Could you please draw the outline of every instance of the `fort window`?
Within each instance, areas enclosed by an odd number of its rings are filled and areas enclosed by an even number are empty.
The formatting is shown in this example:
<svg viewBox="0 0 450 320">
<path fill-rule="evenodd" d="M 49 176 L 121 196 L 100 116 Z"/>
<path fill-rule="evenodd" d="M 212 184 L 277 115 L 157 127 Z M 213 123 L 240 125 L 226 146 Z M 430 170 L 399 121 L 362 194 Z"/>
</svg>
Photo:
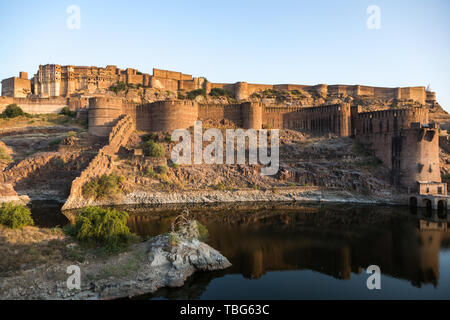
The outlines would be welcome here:
<svg viewBox="0 0 450 320">
<path fill-rule="evenodd" d="M 438 194 L 442 194 L 442 187 L 438 187 Z"/>
<path fill-rule="evenodd" d="M 426 189 L 426 193 L 429 193 L 429 188 L 427 187 Z"/>
</svg>

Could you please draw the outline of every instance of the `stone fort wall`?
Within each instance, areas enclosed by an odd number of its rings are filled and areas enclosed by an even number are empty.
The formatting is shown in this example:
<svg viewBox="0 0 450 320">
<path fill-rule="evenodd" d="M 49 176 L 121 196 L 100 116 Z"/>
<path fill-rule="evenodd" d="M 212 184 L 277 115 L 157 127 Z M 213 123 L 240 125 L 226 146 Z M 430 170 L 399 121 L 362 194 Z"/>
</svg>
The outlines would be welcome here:
<svg viewBox="0 0 450 320">
<path fill-rule="evenodd" d="M 239 127 L 246 129 L 260 129 L 264 127 L 276 129 L 290 129 L 322 135 L 329 134 L 345 137 L 354 136 L 359 143 L 381 160 L 386 167 L 390 169 L 392 184 L 415 187 L 417 181 L 441 181 L 439 165 L 439 141 L 437 129 L 427 124 L 429 119 L 427 108 L 394 109 L 362 113 L 359 107 L 353 107 L 348 104 L 342 104 L 305 108 L 288 108 L 266 107 L 261 104 L 248 102 L 225 105 L 217 105 L 199 104 L 193 101 L 177 100 L 162 101 L 146 104 L 129 103 L 117 98 L 90 98 L 89 103 L 89 133 L 99 136 L 107 136 L 116 123 L 117 119 L 124 114 L 129 115 L 136 124 L 136 129 L 144 132 L 157 131 L 170 131 L 192 127 L 196 120 L 229 120 Z"/>
<path fill-rule="evenodd" d="M 418 181 L 427 182 L 441 182 L 439 158 L 439 138 L 438 129 L 431 125 L 427 125 L 429 116 L 426 108 L 412 108 L 410 109 L 386 110 L 381 111 L 357 113 L 354 122 L 354 135 L 359 143 L 381 160 L 386 167 L 390 169 L 391 175 L 391 182 L 395 185 L 410 187 L 412 191 L 416 191 Z"/>
<path fill-rule="evenodd" d="M 254 84 L 245 82 L 227 83 L 212 83 L 201 77 L 197 77 L 179 72 L 159 69 L 153 69 L 153 75 L 142 73 L 133 68 L 121 69 L 111 65 L 105 67 L 65 66 L 50 64 L 39 66 L 38 71 L 30 81 L 26 72 L 21 72 L 20 76 L 2 80 L 2 96 L 19 97 L 25 98 L 31 93 L 40 97 L 69 97 L 81 92 L 94 93 L 99 89 L 107 89 L 118 82 L 122 82 L 132 85 L 140 85 L 144 87 L 161 89 L 175 92 L 183 90 L 187 92 L 198 89 L 205 89 L 208 94 L 213 88 L 220 88 L 226 90 L 239 101 L 246 100 L 254 93 L 270 89 L 279 90 L 306 90 L 312 92 L 316 92 L 324 97 L 331 95 L 341 95 L 362 96 L 385 99 L 413 100 L 421 104 L 436 102 L 436 96 L 434 92 L 428 92 L 423 86 L 415 87 L 391 88 L 356 85 L 332 85 L 320 84 L 312 86 L 297 84 Z"/>
<path fill-rule="evenodd" d="M 59 113 L 64 107 L 69 106 L 69 101 L 65 98 L 46 98 L 42 99 L 38 98 L 18 98 L 6 97 L 2 96 L 0 99 L 0 113 L 4 111 L 7 106 L 11 104 L 16 104 L 21 107 L 24 112 L 32 114 L 44 114 Z"/>
<path fill-rule="evenodd" d="M 322 84 L 313 86 L 292 84 L 252 84 L 245 82 L 238 82 L 233 84 L 219 83 L 211 83 L 210 88 L 221 88 L 226 90 L 232 94 L 237 100 L 244 100 L 249 98 L 252 94 L 266 90 L 301 90 L 314 91 L 325 97 L 332 95 L 338 95 L 363 96 L 375 98 L 386 99 L 413 100 L 421 104 L 429 103 L 436 100 L 435 92 L 427 92 L 425 87 L 421 86 L 417 87 L 393 88 L 365 86 L 359 85 L 330 85 Z"/>
</svg>

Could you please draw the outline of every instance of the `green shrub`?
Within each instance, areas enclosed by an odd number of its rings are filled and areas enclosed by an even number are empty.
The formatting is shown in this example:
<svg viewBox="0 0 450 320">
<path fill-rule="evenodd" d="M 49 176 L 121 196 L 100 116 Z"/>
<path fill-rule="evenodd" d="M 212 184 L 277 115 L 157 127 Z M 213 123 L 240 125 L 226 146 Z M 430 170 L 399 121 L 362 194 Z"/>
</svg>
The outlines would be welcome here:
<svg viewBox="0 0 450 320">
<path fill-rule="evenodd" d="M 68 137 L 75 137 L 77 134 L 78 133 L 74 131 L 70 131 L 65 135 Z"/>
<path fill-rule="evenodd" d="M 198 238 L 200 241 L 204 241 L 208 240 L 209 236 L 209 232 L 208 230 L 204 225 L 197 221 L 198 232 L 199 234 Z"/>
<path fill-rule="evenodd" d="M 27 115 L 27 114 L 23 112 L 23 111 L 20 107 L 15 104 L 11 104 L 6 107 L 6 109 L 2 112 L 1 117 L 4 118 L 14 118 L 19 116 L 23 116 Z"/>
<path fill-rule="evenodd" d="M 114 85 L 109 88 L 109 90 L 115 92 L 116 94 L 121 91 L 125 91 L 129 88 L 128 87 L 126 83 L 121 81 Z"/>
<path fill-rule="evenodd" d="M 157 178 L 157 174 L 156 173 L 153 169 L 153 167 L 149 166 L 148 165 L 145 169 L 145 173 L 146 175 L 151 177 L 152 178 Z"/>
<path fill-rule="evenodd" d="M 165 156 L 165 150 L 164 146 L 160 144 L 153 141 L 154 140 L 150 140 L 146 142 L 144 147 L 144 151 L 147 156 L 158 158 L 161 158 Z"/>
<path fill-rule="evenodd" d="M 60 114 L 68 116 L 73 118 L 74 117 L 76 116 L 76 112 L 75 111 L 71 111 L 68 106 L 64 107 L 60 112 Z"/>
<path fill-rule="evenodd" d="M 443 180 L 449 180 L 450 178 L 450 174 L 442 174 L 441 177 Z"/>
<path fill-rule="evenodd" d="M 128 243 L 133 239 L 133 237 L 127 225 L 127 221 L 129 216 L 127 212 L 104 208 L 96 207 L 88 207 L 83 209 L 80 215 L 76 217 L 75 225 L 71 233 L 79 240 L 85 242 L 92 242 L 104 244 L 106 246 L 115 248 Z"/>
<path fill-rule="evenodd" d="M 168 143 L 171 143 L 175 141 L 172 140 L 172 136 L 168 133 L 165 133 L 164 137 L 164 141 Z"/>
<path fill-rule="evenodd" d="M 187 93 L 187 99 L 193 100 L 198 96 L 206 96 L 206 90 L 204 89 L 196 89 L 198 90 L 194 90 Z"/>
<path fill-rule="evenodd" d="M 151 133 L 144 135 L 141 137 L 142 141 L 146 142 L 150 140 L 157 141 L 158 139 L 158 135 L 155 133 Z"/>
<path fill-rule="evenodd" d="M 87 198 L 103 198 L 109 196 L 115 195 L 121 192 L 121 178 L 116 176 L 112 174 L 108 175 L 105 174 L 100 177 L 93 178 L 87 183 L 83 186 L 82 191 L 83 196 Z"/>
<path fill-rule="evenodd" d="M 176 163 L 172 162 L 168 165 L 171 167 L 175 169 L 179 168 L 179 165 Z"/>
<path fill-rule="evenodd" d="M 12 160 L 11 156 L 6 152 L 5 148 L 4 148 L 0 146 L 0 163 L 5 164 L 9 164 Z"/>
<path fill-rule="evenodd" d="M 162 175 L 164 175 L 168 173 L 168 169 L 167 167 L 163 165 L 164 166 L 159 166 L 156 168 L 158 173 Z"/>
<path fill-rule="evenodd" d="M 295 89 L 291 91 L 291 93 L 299 98 L 303 99 L 305 97 L 303 93 L 300 91 L 296 89 Z"/>
<path fill-rule="evenodd" d="M 182 100 L 186 99 L 186 96 L 184 94 L 180 93 L 178 93 L 177 98 L 177 99 Z"/>
<path fill-rule="evenodd" d="M 0 209 L 0 224 L 7 226 L 13 229 L 19 229 L 25 226 L 30 226 L 35 224 L 31 216 L 30 210 L 26 207 L 22 205 L 15 205 L 11 203 L 3 203 Z"/>
<path fill-rule="evenodd" d="M 209 94 L 211 96 L 216 97 L 225 96 L 223 97 L 228 97 L 230 96 L 230 92 L 224 89 L 220 88 L 213 88 Z"/>
<path fill-rule="evenodd" d="M 219 190 L 225 190 L 226 188 L 225 184 L 221 182 L 219 182 L 214 188 L 214 189 Z"/>
</svg>

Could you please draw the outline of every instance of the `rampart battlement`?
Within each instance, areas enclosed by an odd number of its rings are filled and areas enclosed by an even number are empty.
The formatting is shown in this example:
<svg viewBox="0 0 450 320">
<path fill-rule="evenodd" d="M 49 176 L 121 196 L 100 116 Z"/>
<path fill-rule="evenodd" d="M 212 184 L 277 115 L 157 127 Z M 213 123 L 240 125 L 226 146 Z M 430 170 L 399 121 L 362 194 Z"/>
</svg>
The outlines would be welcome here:
<svg viewBox="0 0 450 320">
<path fill-rule="evenodd" d="M 147 74 L 131 68 L 121 69 L 111 65 L 104 67 L 93 67 L 49 64 L 39 66 L 38 71 L 30 82 L 27 78 L 27 74 L 23 72 L 17 77 L 2 80 L 2 95 L 14 97 L 27 97 L 30 93 L 42 97 L 69 97 L 80 92 L 85 92 L 92 94 L 98 91 L 107 89 L 119 82 L 123 82 L 129 85 L 139 85 L 143 87 L 166 90 L 174 92 L 181 91 L 186 92 L 203 88 L 208 94 L 214 87 L 226 90 L 239 101 L 247 100 L 252 94 L 268 90 L 302 90 L 318 94 L 324 97 L 332 95 L 345 95 L 357 97 L 367 97 L 385 99 L 394 99 L 418 102 L 422 104 L 433 104 L 436 100 L 436 93 L 426 90 L 424 86 L 397 88 L 378 87 L 359 85 L 344 85 L 340 84 L 334 85 L 321 84 L 315 85 L 293 84 L 257 84 L 244 82 L 228 83 L 210 83 L 203 77 L 197 77 L 179 72 L 153 68 L 153 75 Z"/>
<path fill-rule="evenodd" d="M 360 136 L 378 134 L 394 132 L 398 132 L 398 130 L 410 127 L 412 123 L 418 123 L 425 124 L 429 122 L 429 111 L 425 108 L 410 108 L 406 109 L 396 109 L 357 113 L 355 119 L 353 119 L 353 135 Z"/>
<path fill-rule="evenodd" d="M 423 118 L 427 122 L 429 110 L 424 108 L 415 107 L 413 108 L 390 109 L 375 111 L 365 112 L 358 112 L 358 119 L 373 118 L 383 118 L 406 117 L 416 117 Z"/>
</svg>

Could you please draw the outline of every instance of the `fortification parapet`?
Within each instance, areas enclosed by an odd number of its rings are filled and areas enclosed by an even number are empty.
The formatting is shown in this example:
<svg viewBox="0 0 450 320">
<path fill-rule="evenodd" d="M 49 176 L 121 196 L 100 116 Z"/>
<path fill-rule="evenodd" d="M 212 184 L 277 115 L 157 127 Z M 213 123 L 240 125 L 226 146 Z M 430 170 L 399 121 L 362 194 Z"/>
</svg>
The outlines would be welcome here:
<svg viewBox="0 0 450 320">
<path fill-rule="evenodd" d="M 198 105 L 195 101 L 181 100 L 169 100 L 165 101 L 158 101 L 150 104 L 140 105 L 136 107 L 137 129 L 144 131 L 165 131 L 170 132 L 177 129 L 185 129 L 193 126 L 198 117 Z"/>
<path fill-rule="evenodd" d="M 98 136 L 107 137 L 111 131 L 111 130 L 114 125 L 116 120 L 124 113 L 123 108 L 123 102 L 122 98 L 102 97 L 89 98 L 89 116 L 89 133 L 93 135 Z"/>
<path fill-rule="evenodd" d="M 248 98 L 249 96 L 248 87 L 248 83 L 246 82 L 237 82 L 235 86 L 235 96 L 237 100 L 244 100 Z"/>
<path fill-rule="evenodd" d="M 400 129 L 399 137 L 393 140 L 393 173 L 394 185 L 396 182 L 406 187 L 412 187 L 417 186 L 417 182 L 441 182 L 440 165 L 439 160 L 439 136 L 438 129 L 427 125 L 417 125 L 406 128 Z"/>
<path fill-rule="evenodd" d="M 252 103 L 248 102 L 242 104 L 242 108 L 243 128 L 246 129 L 253 129 L 258 130 L 262 129 L 262 123 L 263 105 L 260 103 Z"/>
<path fill-rule="evenodd" d="M 397 131 L 402 128 L 408 128 L 414 122 L 418 122 L 423 124 L 429 122 L 429 109 L 416 107 L 417 108 L 393 109 L 357 113 L 354 121 L 355 125 L 355 134 L 359 137 L 369 134 L 380 133 L 384 133 L 392 131 Z"/>
<path fill-rule="evenodd" d="M 336 104 L 331 105 L 303 108 L 296 109 L 294 112 L 287 113 L 283 115 L 283 128 L 293 129 L 308 132 L 320 134 L 334 133 L 340 136 L 349 136 L 351 132 L 351 123 L 350 119 L 351 115 L 351 109 L 350 104 Z"/>
</svg>

